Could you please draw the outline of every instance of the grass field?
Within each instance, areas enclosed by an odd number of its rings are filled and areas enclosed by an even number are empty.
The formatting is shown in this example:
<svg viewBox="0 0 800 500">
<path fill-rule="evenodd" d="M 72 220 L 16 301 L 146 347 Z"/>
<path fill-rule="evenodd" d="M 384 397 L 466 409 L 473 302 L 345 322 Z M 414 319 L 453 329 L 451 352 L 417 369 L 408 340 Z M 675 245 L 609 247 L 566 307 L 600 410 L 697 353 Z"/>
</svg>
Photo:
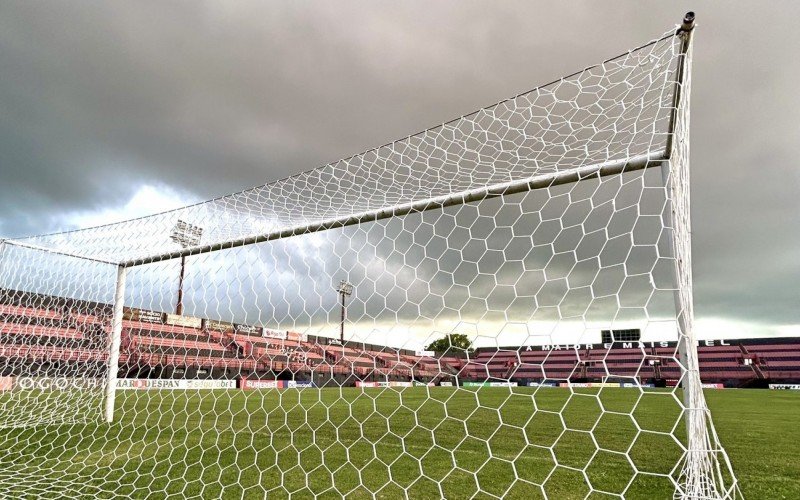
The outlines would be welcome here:
<svg viewBox="0 0 800 500">
<path fill-rule="evenodd" d="M 113 425 L 95 423 L 0 429 L 0 497 L 41 497 L 240 498 L 286 497 L 359 498 L 400 498 L 406 493 L 413 498 L 541 498 L 544 491 L 550 498 L 615 498 L 601 491 L 643 499 L 672 498 L 672 488 L 666 476 L 682 454 L 670 431 L 681 441 L 684 433 L 679 407 L 671 392 L 656 391 L 640 396 L 632 389 L 587 390 L 574 396 L 566 389 L 541 388 L 532 399 L 530 388 L 486 388 L 471 390 L 440 388 L 394 389 L 316 389 L 273 391 L 118 391 L 117 420 Z M 728 452 L 746 498 L 800 499 L 800 395 L 791 391 L 728 390 L 706 392 L 720 438 Z M 88 411 L 85 398 L 82 410 L 51 393 L 40 394 L 39 407 L 55 413 Z M 7 396 L 1 396 L 0 409 L 9 407 Z M 90 413 L 99 415 L 99 398 Z M 642 473 L 634 473 L 626 454 Z"/>
</svg>

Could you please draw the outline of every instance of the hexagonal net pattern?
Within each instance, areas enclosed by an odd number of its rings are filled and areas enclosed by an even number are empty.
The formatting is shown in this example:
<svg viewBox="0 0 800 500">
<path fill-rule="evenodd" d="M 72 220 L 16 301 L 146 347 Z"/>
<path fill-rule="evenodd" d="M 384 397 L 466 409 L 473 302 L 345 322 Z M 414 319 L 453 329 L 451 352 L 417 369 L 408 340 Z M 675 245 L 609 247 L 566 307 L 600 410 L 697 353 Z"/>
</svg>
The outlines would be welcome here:
<svg viewBox="0 0 800 500">
<path fill-rule="evenodd" d="M 0 241 L 0 497 L 334 498 L 739 498 L 736 476 L 714 430 L 703 396 L 693 332 L 689 204 L 689 105 L 691 34 L 673 30 L 659 38 L 603 63 L 390 144 L 270 184 L 162 214 L 90 229 Z M 600 342 L 600 331 L 637 330 L 642 342 Z"/>
</svg>

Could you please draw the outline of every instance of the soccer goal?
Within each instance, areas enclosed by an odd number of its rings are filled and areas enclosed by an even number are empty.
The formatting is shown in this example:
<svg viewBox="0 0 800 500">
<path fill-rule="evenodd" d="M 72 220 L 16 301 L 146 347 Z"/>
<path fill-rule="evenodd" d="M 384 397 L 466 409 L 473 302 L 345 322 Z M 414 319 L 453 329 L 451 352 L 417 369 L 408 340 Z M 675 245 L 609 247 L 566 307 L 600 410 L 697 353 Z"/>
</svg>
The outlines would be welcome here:
<svg viewBox="0 0 800 500">
<path fill-rule="evenodd" d="M 647 498 L 726 499 L 741 497 L 731 464 L 718 439 L 703 394 L 693 327 L 689 187 L 689 124 L 693 13 L 680 26 L 641 46 L 576 73 L 386 145 L 275 182 L 169 212 L 88 229 L 0 241 L 0 497 L 275 498 Z"/>
</svg>

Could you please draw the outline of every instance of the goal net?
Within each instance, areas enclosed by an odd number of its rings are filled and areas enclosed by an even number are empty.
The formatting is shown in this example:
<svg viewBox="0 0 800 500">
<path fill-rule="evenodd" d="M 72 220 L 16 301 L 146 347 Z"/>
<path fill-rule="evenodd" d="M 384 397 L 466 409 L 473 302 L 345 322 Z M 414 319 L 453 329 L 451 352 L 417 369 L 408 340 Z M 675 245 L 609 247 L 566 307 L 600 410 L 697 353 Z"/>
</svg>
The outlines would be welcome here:
<svg viewBox="0 0 800 500">
<path fill-rule="evenodd" d="M 703 395 L 693 328 L 689 195 L 689 113 L 691 22 L 646 44 L 600 64 L 384 146 L 268 184 L 173 211 L 104 226 L 0 242 L 0 497 L 276 498 L 739 498 L 737 480 L 716 434 Z M 639 330 L 640 340 L 601 342 L 600 331 Z"/>
</svg>

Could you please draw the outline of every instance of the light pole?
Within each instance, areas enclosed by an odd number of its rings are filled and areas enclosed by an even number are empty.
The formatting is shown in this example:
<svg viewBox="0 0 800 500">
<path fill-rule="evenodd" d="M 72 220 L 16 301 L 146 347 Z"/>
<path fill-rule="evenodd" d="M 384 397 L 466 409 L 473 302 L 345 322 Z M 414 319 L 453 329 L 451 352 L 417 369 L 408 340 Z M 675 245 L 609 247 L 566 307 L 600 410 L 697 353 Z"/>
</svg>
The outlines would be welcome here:
<svg viewBox="0 0 800 500">
<path fill-rule="evenodd" d="M 181 245 L 184 249 L 189 247 L 198 245 L 201 240 L 203 229 L 199 226 L 191 224 L 179 219 L 171 232 L 170 239 Z M 176 315 L 182 315 L 183 311 L 183 288 L 185 272 L 186 255 L 182 255 L 181 258 L 178 292 L 176 310 Z"/>
<path fill-rule="evenodd" d="M 345 280 L 341 280 L 341 281 L 337 290 L 341 297 L 341 314 L 340 337 L 340 342 L 344 345 L 344 327 L 346 315 L 346 296 L 350 296 L 353 292 L 354 286 Z"/>
</svg>

